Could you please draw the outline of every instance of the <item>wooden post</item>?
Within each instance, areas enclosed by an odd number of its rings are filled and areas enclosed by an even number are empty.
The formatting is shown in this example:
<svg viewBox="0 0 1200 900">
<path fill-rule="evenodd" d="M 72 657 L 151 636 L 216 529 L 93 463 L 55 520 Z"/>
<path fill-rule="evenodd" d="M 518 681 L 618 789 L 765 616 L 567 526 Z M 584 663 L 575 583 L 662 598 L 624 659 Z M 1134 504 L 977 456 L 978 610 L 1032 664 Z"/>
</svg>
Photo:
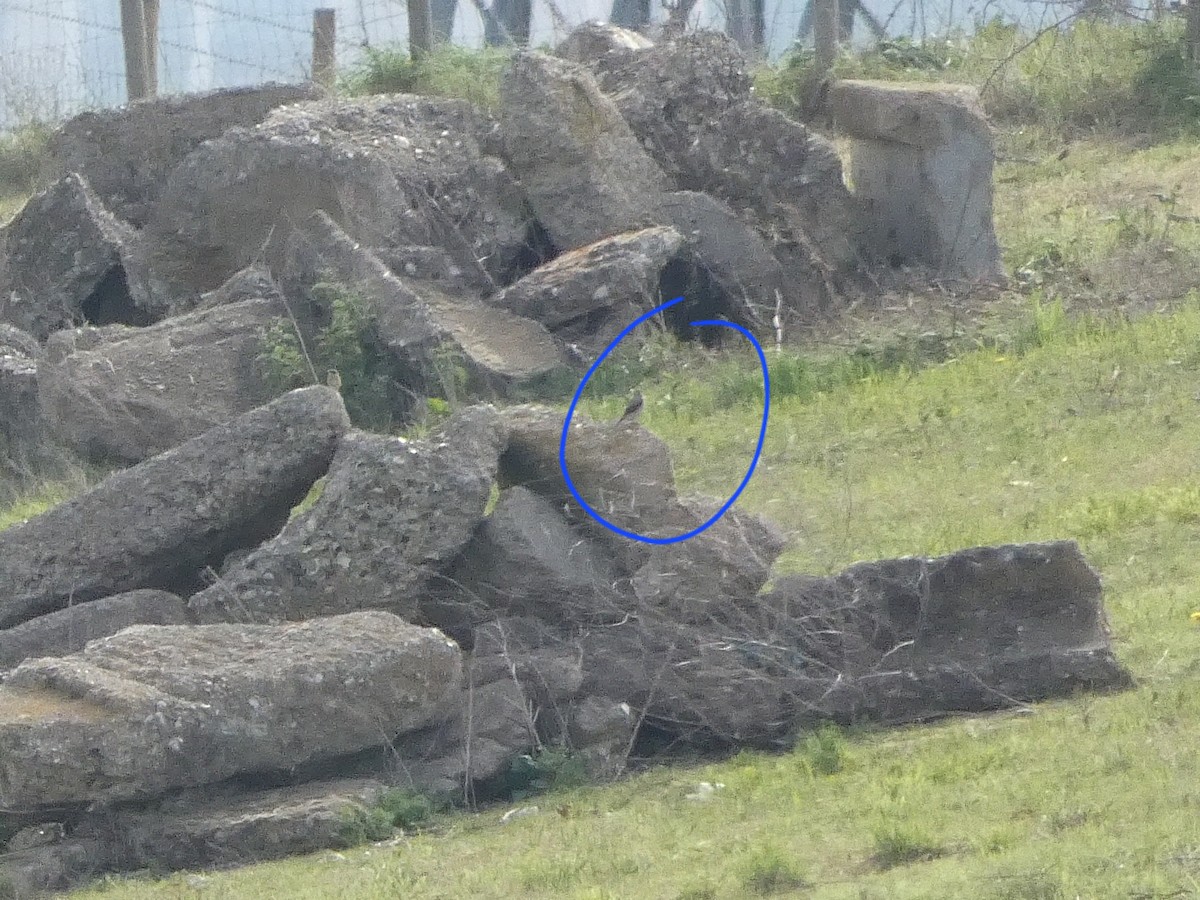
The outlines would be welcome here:
<svg viewBox="0 0 1200 900">
<path fill-rule="evenodd" d="M 336 85 L 336 10 L 332 8 L 316 8 L 313 15 L 312 82 L 331 92 Z"/>
<path fill-rule="evenodd" d="M 149 96 L 150 88 L 150 76 L 147 55 L 147 40 L 145 8 L 142 0 L 121 0 L 120 8 L 122 32 L 124 48 L 128 100 L 132 102 Z"/>
<path fill-rule="evenodd" d="M 144 22 L 146 40 L 147 82 L 149 96 L 158 96 L 158 87 L 157 68 L 159 48 L 159 37 L 158 33 L 160 0 L 143 0 Z"/>
<path fill-rule="evenodd" d="M 1200 67 L 1200 0 L 1189 0 L 1185 7 L 1186 17 L 1186 37 L 1187 55 L 1194 69 Z"/>
<path fill-rule="evenodd" d="M 410 38 L 410 57 L 415 61 L 426 55 L 433 49 L 433 26 L 430 0 L 407 0 L 408 19 Z"/>
<path fill-rule="evenodd" d="M 833 67 L 837 56 L 839 22 L 838 17 L 838 0 L 814 0 L 814 12 L 813 25 L 815 49 L 815 67 L 814 78 L 819 81 L 827 76 Z"/>
</svg>

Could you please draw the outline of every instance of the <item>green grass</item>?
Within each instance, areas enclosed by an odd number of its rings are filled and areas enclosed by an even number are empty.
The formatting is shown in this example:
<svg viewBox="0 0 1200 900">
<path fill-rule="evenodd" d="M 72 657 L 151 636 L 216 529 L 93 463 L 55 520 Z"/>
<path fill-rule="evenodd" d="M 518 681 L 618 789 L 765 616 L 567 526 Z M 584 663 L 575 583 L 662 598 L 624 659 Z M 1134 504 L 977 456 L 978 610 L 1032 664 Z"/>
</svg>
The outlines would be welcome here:
<svg viewBox="0 0 1200 900">
<path fill-rule="evenodd" d="M 412 93 L 435 97 L 467 100 L 485 110 L 494 111 L 498 104 L 500 78 L 511 57 L 511 52 L 496 48 L 472 50 L 446 45 L 414 63 L 404 48 L 396 46 L 366 49 L 362 63 L 343 74 L 341 88 L 348 94 Z"/>
<path fill-rule="evenodd" d="M 0 505 L 0 531 L 19 524 L 52 508 L 81 492 L 101 478 L 100 473 L 81 470 L 66 480 L 57 482 L 47 482 L 35 488 L 23 492 L 15 499 L 10 502 Z"/>
</svg>

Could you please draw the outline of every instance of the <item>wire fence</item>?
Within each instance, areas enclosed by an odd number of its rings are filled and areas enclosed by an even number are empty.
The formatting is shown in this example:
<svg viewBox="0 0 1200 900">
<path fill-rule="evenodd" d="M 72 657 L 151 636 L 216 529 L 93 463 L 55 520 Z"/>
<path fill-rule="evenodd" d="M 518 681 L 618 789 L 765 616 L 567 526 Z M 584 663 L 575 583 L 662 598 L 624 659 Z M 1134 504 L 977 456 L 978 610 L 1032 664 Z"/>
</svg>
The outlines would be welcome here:
<svg viewBox="0 0 1200 900">
<path fill-rule="evenodd" d="M 158 81 L 159 93 L 184 93 L 278 81 L 295 82 L 308 79 L 311 63 L 313 10 L 317 5 L 336 9 L 338 65 L 354 65 L 365 48 L 407 42 L 407 17 L 405 0 L 171 0 L 160 7 Z M 34 121 L 56 121 L 84 109 L 119 105 L 127 101 L 118 0 L 0 0 L 0 37 L 6 50 L 0 56 L 0 131 Z M 861 0 L 861 6 L 892 35 L 924 38 L 952 31 L 968 32 L 978 23 L 998 17 L 1033 29 L 1047 26 L 1088 0 Z M 532 45 L 554 44 L 574 26 L 590 20 L 608 20 L 614 0 L 533 0 Z M 805 19 L 806 0 L 766 0 L 765 15 L 768 56 L 777 57 L 794 44 Z M 484 44 L 484 23 L 474 1 L 456 0 L 452 41 L 461 46 L 478 47 Z M 724 0 L 700 0 L 692 18 L 697 26 L 724 28 Z M 651 0 L 652 19 L 665 17 L 660 0 Z M 1133 12 L 1154 14 L 1153 7 Z"/>
</svg>

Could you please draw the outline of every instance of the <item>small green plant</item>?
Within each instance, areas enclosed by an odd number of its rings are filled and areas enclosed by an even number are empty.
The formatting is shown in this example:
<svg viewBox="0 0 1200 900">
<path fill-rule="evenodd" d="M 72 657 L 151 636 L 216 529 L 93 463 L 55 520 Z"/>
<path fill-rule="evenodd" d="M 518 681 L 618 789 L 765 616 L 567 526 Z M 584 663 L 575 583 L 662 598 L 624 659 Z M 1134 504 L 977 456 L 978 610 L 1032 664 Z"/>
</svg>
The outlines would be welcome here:
<svg viewBox="0 0 1200 900">
<path fill-rule="evenodd" d="M 916 862 L 934 859 L 945 854 L 945 848 L 931 839 L 928 835 L 915 826 L 896 823 L 887 823 L 876 828 L 873 833 L 874 849 L 872 860 L 879 869 L 884 870 Z"/>
<path fill-rule="evenodd" d="M 45 170 L 49 150 L 50 128 L 40 123 L 32 123 L 0 137 L 0 197 L 32 193 L 37 187 Z"/>
<path fill-rule="evenodd" d="M 500 77 L 512 57 L 508 51 L 495 48 L 472 50 L 444 44 L 421 60 L 414 61 L 401 46 L 387 46 L 367 49 L 360 64 L 345 75 L 342 81 L 343 90 L 352 94 L 407 93 L 450 99 L 463 99 L 482 109 L 493 110 L 498 104 Z"/>
<path fill-rule="evenodd" d="M 365 843 L 386 840 L 394 834 L 394 827 L 386 811 L 378 808 L 353 805 L 343 811 L 337 834 L 338 838 L 345 847 L 357 846 Z"/>
<path fill-rule="evenodd" d="M 384 840 L 390 837 L 397 828 L 413 829 L 426 825 L 434 815 L 444 809 L 445 805 L 434 798 L 412 791 L 401 789 L 393 789 L 384 793 L 370 806 L 353 805 L 344 812 L 339 834 L 345 846 L 354 846 L 364 843 Z"/>
<path fill-rule="evenodd" d="M 428 402 L 429 412 L 444 418 L 464 399 L 469 387 L 470 375 L 464 355 L 458 347 L 450 343 L 443 343 L 436 348 L 432 355 L 432 381 L 441 392 L 441 397 L 431 398 Z"/>
<path fill-rule="evenodd" d="M 1047 347 L 1068 335 L 1072 327 L 1061 300 L 1057 298 L 1046 301 L 1039 292 L 1035 292 L 1031 298 L 1029 319 L 1027 325 L 1014 341 L 1013 352 L 1025 353 L 1035 348 Z"/>
<path fill-rule="evenodd" d="M 746 890 L 758 896 L 766 896 L 803 890 L 811 886 L 799 865 L 789 856 L 773 844 L 755 849 L 746 855 L 738 867 L 739 880 Z"/>
<path fill-rule="evenodd" d="M 437 799 L 421 793 L 402 789 L 394 789 L 385 793 L 376 803 L 376 808 L 383 811 L 388 815 L 393 826 L 401 828 L 416 828 L 427 824 L 432 817 L 445 808 L 445 804 Z"/>
<path fill-rule="evenodd" d="M 0 532 L 42 514 L 85 490 L 94 482 L 100 480 L 99 476 L 90 477 L 80 472 L 74 480 L 45 484 L 21 494 L 8 503 L 0 506 Z"/>
<path fill-rule="evenodd" d="M 806 765 L 814 774 L 831 775 L 841 772 L 846 766 L 848 759 L 845 738 L 840 728 L 832 724 L 825 724 L 815 731 L 806 735 L 802 747 L 802 757 Z"/>
<path fill-rule="evenodd" d="M 314 304 L 329 312 L 326 323 L 317 327 L 311 341 L 303 344 L 291 320 L 283 317 L 267 331 L 259 358 L 268 384 L 274 391 L 281 392 L 313 384 L 322 383 L 328 368 L 340 372 L 343 399 L 352 422 L 358 427 L 381 432 L 391 431 L 396 422 L 399 387 L 395 374 L 395 364 L 375 336 L 373 314 L 363 298 L 339 283 L 320 282 L 311 289 Z"/>
<path fill-rule="evenodd" d="M 717 900 L 721 895 L 717 887 L 710 883 L 705 882 L 691 885 L 685 887 L 676 895 L 675 900 Z"/>
<path fill-rule="evenodd" d="M 520 800 L 553 790 L 567 789 L 588 783 L 588 773 L 583 759 L 565 748 L 545 747 L 534 753 L 517 756 L 510 763 L 506 771 L 482 787 L 478 793 L 482 797 L 512 800 Z"/>
<path fill-rule="evenodd" d="M 323 493 L 325 486 L 325 477 L 321 477 L 315 482 L 301 502 L 292 509 L 289 516 L 289 520 L 293 519 L 312 508 Z"/>
</svg>

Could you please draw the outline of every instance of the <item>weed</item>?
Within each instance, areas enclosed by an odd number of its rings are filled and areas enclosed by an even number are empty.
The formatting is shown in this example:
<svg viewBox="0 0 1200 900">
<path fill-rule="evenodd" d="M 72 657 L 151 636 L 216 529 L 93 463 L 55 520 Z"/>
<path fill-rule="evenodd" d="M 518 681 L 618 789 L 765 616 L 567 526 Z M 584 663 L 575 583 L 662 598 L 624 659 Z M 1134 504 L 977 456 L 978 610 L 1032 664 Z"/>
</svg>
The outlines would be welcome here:
<svg viewBox="0 0 1200 900">
<path fill-rule="evenodd" d="M 51 509 L 86 489 L 90 484 L 99 479 L 99 474 L 79 472 L 75 477 L 65 481 L 46 483 L 23 493 L 8 503 L 0 507 L 0 531 L 24 522 Z"/>
<path fill-rule="evenodd" d="M 326 482 L 324 475 L 314 483 L 306 495 L 291 511 L 289 515 L 289 521 L 303 514 L 312 508 L 323 494 Z"/>
<path fill-rule="evenodd" d="M 385 793 L 376 805 L 389 814 L 393 825 L 404 828 L 414 828 L 427 824 L 434 815 L 444 810 L 446 806 L 445 802 L 421 793 L 400 789 L 394 789 Z"/>
<path fill-rule="evenodd" d="M 848 760 L 845 738 L 840 728 L 832 724 L 826 724 L 806 735 L 802 747 L 802 759 L 811 772 L 821 775 L 832 775 L 842 771 Z"/>
<path fill-rule="evenodd" d="M 358 805 L 352 805 L 343 811 L 338 829 L 338 838 L 342 846 L 349 847 L 357 846 L 365 843 L 385 840 L 393 835 L 395 830 L 390 817 L 386 811 L 377 807 L 366 807 Z"/>
<path fill-rule="evenodd" d="M 566 749 L 546 747 L 532 754 L 525 754 L 515 757 L 510 763 L 506 771 L 479 788 L 478 796 L 515 801 L 554 790 L 560 790 L 580 786 L 589 782 L 586 766 L 582 758 Z"/>
<path fill-rule="evenodd" d="M 553 856 L 547 857 L 537 854 L 530 854 L 521 859 L 517 866 L 517 875 L 522 886 L 531 891 L 549 891 L 560 894 L 577 883 L 580 874 L 577 867 L 567 860 Z"/>
<path fill-rule="evenodd" d="M 312 384 L 315 371 L 318 381 L 323 381 L 326 369 L 337 369 L 341 377 L 341 392 L 351 421 L 358 427 L 381 432 L 391 431 L 404 405 L 393 359 L 376 339 L 373 313 L 363 298 L 343 285 L 324 282 L 313 285 L 312 294 L 314 303 L 328 311 L 328 322 L 316 327 L 314 338 L 309 344 L 302 344 L 290 319 L 280 319 L 266 332 L 259 358 L 267 382 L 274 391 L 281 392 Z"/>
<path fill-rule="evenodd" d="M 1038 292 L 1031 297 L 1030 315 L 1028 325 L 1020 332 L 1011 346 L 1011 351 L 1017 353 L 1026 353 L 1035 348 L 1047 347 L 1070 333 L 1071 328 L 1062 302 L 1057 298 L 1046 302 Z"/>
<path fill-rule="evenodd" d="M 745 889 L 756 895 L 765 896 L 800 890 L 811 887 L 802 869 L 789 855 L 775 845 L 766 845 L 749 852 L 740 861 L 737 868 L 738 879 Z"/>
<path fill-rule="evenodd" d="M 874 852 L 871 859 L 879 869 L 884 870 L 921 861 L 934 859 L 945 854 L 946 849 L 934 841 L 915 824 L 888 823 L 877 827 L 873 833 Z"/>
<path fill-rule="evenodd" d="M 339 834 L 345 846 L 354 846 L 364 843 L 385 840 L 393 834 L 396 828 L 412 829 L 427 824 L 434 815 L 445 808 L 445 804 L 424 794 L 402 789 L 393 789 L 384 793 L 370 806 L 353 805 L 344 812 Z"/>
<path fill-rule="evenodd" d="M 39 123 L 33 123 L 9 133 L 0 135 L 0 196 L 27 195 L 37 188 L 43 177 L 49 152 L 49 141 L 51 133 L 49 126 Z"/>
<path fill-rule="evenodd" d="M 500 76 L 509 63 L 510 53 L 501 49 L 470 50 L 445 44 L 415 63 L 403 48 L 394 46 L 367 49 L 361 63 L 343 78 L 342 89 L 350 94 L 410 93 L 442 98 L 466 100 L 483 109 L 494 110 L 498 104 Z"/>
</svg>

